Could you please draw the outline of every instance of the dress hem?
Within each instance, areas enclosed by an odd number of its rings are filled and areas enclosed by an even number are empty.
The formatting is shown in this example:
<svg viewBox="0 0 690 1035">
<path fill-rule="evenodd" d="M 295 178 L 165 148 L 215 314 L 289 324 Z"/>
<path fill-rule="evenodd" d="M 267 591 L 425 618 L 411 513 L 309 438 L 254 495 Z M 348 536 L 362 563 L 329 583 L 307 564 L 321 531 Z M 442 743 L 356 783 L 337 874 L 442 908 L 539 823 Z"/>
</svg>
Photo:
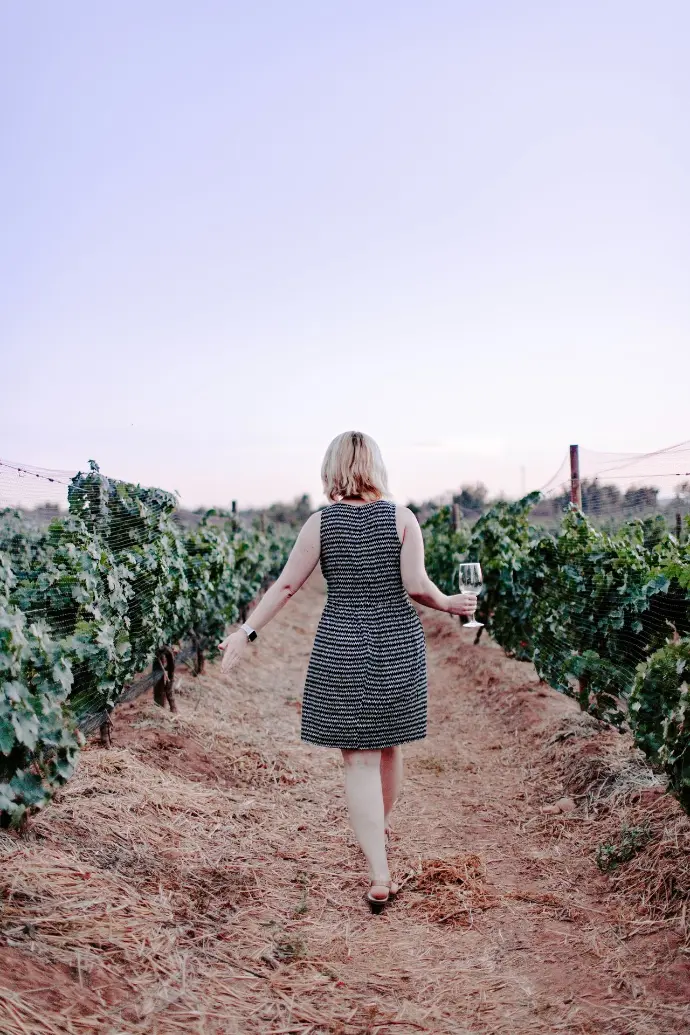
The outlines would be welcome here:
<svg viewBox="0 0 690 1035">
<path fill-rule="evenodd" d="M 346 750 L 380 750 L 426 739 L 427 733 L 424 734 L 390 740 L 385 743 L 369 744 L 352 744 L 336 743 L 310 739 L 303 736 L 300 737 L 301 742 L 316 746 Z"/>
</svg>

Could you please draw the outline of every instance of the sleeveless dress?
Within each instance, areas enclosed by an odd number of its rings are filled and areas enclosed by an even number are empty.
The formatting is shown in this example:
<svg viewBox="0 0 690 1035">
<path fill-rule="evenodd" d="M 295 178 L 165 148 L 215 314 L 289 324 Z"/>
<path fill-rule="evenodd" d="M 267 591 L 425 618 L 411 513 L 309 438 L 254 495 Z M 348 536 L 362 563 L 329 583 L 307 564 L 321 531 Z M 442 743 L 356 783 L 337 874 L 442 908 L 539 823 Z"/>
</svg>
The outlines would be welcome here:
<svg viewBox="0 0 690 1035">
<path fill-rule="evenodd" d="M 328 594 L 309 661 L 302 704 L 301 739 L 312 744 L 348 749 L 379 749 L 425 738 L 427 719 L 427 673 L 425 640 L 421 622 L 404 588 L 400 571 L 400 543 L 396 526 L 396 505 L 388 499 L 362 505 L 335 503 L 321 511 L 321 569 L 327 582 Z"/>
</svg>

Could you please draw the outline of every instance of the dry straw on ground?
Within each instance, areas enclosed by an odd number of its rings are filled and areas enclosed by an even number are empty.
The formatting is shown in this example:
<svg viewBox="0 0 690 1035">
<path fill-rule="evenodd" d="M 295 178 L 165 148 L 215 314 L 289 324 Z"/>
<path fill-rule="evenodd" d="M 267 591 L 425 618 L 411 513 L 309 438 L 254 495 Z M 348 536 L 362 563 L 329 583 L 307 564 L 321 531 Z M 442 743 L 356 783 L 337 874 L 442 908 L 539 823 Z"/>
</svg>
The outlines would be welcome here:
<svg viewBox="0 0 690 1035">
<path fill-rule="evenodd" d="M 477 913 L 498 904 L 496 898 L 487 893 L 483 862 L 477 854 L 449 858 L 424 860 L 416 871 L 412 871 L 402 883 L 411 890 L 411 907 L 432 923 L 471 926 Z"/>
<path fill-rule="evenodd" d="M 322 595 L 312 584 L 267 631 L 252 662 L 227 681 L 212 670 L 195 680 L 182 676 L 177 717 L 139 700 L 115 713 L 114 749 L 86 751 L 74 780 L 21 838 L 0 832 L 0 1030 L 3 1035 L 235 1035 L 400 1035 L 525 1034 L 674 1035 L 690 1025 L 690 967 L 685 947 L 688 822 L 625 748 L 625 739 L 582 723 L 570 703 L 539 686 L 529 668 L 506 660 L 492 646 L 466 646 L 457 624 L 443 617 L 427 619 L 431 680 L 430 738 L 408 749 L 408 780 L 395 825 L 391 858 L 402 887 L 396 902 L 380 916 L 370 916 L 362 899 L 367 881 L 359 851 L 347 827 L 339 761 L 335 754 L 299 744 L 297 700 Z M 628 863 L 604 876 L 593 863 L 596 845 L 615 836 L 622 822 L 650 825 L 654 835 Z M 568 815 L 544 816 L 539 809 L 568 792 L 578 807 Z"/>
</svg>

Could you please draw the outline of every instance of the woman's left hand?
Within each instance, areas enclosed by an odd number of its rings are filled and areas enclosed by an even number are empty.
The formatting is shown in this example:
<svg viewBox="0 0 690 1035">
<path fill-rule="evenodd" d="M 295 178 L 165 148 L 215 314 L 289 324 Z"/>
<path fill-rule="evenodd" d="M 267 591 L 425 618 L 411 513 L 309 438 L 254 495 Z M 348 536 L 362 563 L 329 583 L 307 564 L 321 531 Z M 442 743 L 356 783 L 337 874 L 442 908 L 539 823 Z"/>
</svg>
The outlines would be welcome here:
<svg viewBox="0 0 690 1035">
<path fill-rule="evenodd" d="M 240 629 L 231 634 L 222 641 L 218 646 L 223 654 L 221 665 L 221 672 L 226 673 L 236 666 L 245 652 L 249 649 L 249 642 L 245 633 Z"/>
</svg>

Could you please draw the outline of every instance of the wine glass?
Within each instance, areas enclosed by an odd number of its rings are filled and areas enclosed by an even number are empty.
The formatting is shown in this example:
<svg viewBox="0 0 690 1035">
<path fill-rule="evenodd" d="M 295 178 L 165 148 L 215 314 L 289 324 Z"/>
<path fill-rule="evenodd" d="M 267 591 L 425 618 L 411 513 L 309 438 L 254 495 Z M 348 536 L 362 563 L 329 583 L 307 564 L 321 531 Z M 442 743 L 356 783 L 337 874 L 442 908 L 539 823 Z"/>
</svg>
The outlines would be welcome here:
<svg viewBox="0 0 690 1035">
<path fill-rule="evenodd" d="M 478 595 L 481 591 L 483 583 L 482 573 L 480 563 L 461 563 L 459 566 L 459 584 L 461 592 L 470 592 Z M 465 628 L 478 628 L 483 627 L 484 623 L 476 621 L 473 612 L 469 621 L 463 624 Z"/>
</svg>

